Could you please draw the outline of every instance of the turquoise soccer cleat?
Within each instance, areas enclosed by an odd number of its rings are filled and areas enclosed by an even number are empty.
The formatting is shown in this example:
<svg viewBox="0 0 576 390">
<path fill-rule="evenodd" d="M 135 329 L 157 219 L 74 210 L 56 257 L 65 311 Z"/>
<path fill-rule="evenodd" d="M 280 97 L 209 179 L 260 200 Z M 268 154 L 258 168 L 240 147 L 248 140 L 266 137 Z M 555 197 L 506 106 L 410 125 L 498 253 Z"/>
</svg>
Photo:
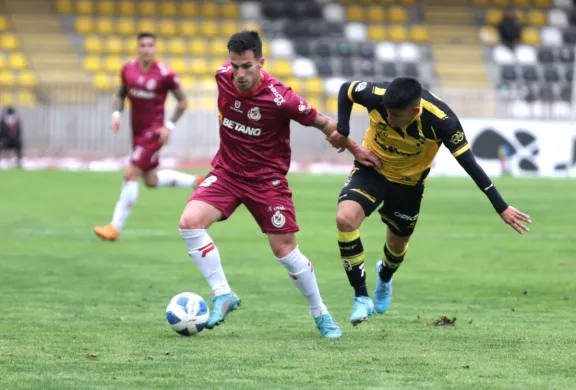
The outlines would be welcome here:
<svg viewBox="0 0 576 390">
<path fill-rule="evenodd" d="M 209 318 L 206 324 L 206 329 L 212 329 L 216 326 L 221 324 L 229 313 L 239 308 L 241 301 L 237 295 L 233 292 L 222 295 L 212 297 L 211 301 L 213 305 Z"/>
<path fill-rule="evenodd" d="M 374 315 L 374 304 L 370 298 L 365 296 L 359 297 L 353 297 L 354 304 L 351 315 L 350 320 L 351 323 L 354 327 L 362 322 L 367 321 L 368 317 Z"/>
<path fill-rule="evenodd" d="M 339 338 L 342 336 L 342 332 L 329 313 L 327 313 L 322 315 L 315 318 L 314 319 L 317 327 L 320 331 L 321 335 L 326 338 Z"/>
<path fill-rule="evenodd" d="M 380 314 L 385 313 L 388 309 L 391 303 L 392 297 L 392 281 L 385 283 L 381 280 L 379 273 L 382 266 L 382 259 L 376 264 L 377 285 L 374 294 L 374 300 L 375 308 L 376 312 Z"/>
</svg>

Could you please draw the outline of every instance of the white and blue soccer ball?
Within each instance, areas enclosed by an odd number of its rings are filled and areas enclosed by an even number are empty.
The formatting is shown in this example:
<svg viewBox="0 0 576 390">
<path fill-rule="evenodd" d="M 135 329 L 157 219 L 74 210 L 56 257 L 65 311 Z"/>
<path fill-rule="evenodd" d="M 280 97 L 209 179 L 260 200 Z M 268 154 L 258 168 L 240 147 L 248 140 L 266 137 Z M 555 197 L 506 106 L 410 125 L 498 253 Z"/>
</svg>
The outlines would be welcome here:
<svg viewBox="0 0 576 390">
<path fill-rule="evenodd" d="M 187 336 L 191 336 L 200 332 L 204 329 L 209 317 L 209 309 L 205 300 L 200 296 L 194 293 L 188 292 L 183 292 L 173 297 L 170 301 L 166 309 L 166 318 L 171 328 L 180 335 Z"/>
</svg>

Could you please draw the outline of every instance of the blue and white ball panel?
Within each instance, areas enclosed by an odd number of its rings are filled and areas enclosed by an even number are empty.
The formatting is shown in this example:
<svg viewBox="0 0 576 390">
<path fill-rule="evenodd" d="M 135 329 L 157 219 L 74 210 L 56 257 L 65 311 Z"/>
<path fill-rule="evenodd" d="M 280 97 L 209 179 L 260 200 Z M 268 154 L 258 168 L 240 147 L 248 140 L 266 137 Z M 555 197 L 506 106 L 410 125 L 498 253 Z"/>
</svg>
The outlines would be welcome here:
<svg viewBox="0 0 576 390">
<path fill-rule="evenodd" d="M 194 335 L 203 330 L 208 319 L 209 315 L 209 311 L 208 306 L 204 299 L 196 294 L 187 292 L 176 295 L 170 302 L 166 310 L 166 318 L 172 329 L 181 335 L 188 336 Z"/>
</svg>

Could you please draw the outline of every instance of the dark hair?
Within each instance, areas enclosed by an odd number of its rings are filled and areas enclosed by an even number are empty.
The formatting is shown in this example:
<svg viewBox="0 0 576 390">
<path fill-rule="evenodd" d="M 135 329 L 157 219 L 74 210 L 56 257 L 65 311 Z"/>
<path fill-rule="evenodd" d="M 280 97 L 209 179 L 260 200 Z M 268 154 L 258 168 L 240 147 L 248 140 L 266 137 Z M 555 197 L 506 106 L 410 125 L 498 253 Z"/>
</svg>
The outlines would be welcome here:
<svg viewBox="0 0 576 390">
<path fill-rule="evenodd" d="M 262 42 L 260 37 L 257 31 L 253 31 L 243 30 L 232 35 L 229 40 L 227 46 L 229 52 L 238 53 L 242 53 L 249 50 L 252 50 L 256 59 L 262 57 Z"/>
<path fill-rule="evenodd" d="M 422 96 L 422 87 L 419 81 L 414 78 L 408 77 L 401 77 L 393 80 L 386 89 L 386 91 L 382 98 L 382 103 L 386 108 L 393 109 L 397 109 L 401 110 L 410 107 L 411 105 L 418 104 Z"/>
<path fill-rule="evenodd" d="M 156 35 L 150 32 L 141 32 L 137 35 L 137 39 L 138 41 L 143 38 L 151 38 L 155 40 L 156 40 Z"/>
</svg>

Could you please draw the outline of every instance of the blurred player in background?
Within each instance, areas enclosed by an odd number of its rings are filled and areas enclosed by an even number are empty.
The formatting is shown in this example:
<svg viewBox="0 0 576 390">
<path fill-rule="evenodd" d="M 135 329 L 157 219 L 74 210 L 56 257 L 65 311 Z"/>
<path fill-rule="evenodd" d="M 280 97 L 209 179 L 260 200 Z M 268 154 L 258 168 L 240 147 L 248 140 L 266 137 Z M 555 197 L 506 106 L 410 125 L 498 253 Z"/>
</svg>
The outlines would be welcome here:
<svg viewBox="0 0 576 390">
<path fill-rule="evenodd" d="M 22 126 L 21 121 L 15 109 L 11 106 L 6 108 L 0 119 L 0 153 L 4 150 L 14 150 L 16 157 L 16 164 L 20 169 L 22 166 L 23 142 L 22 141 Z"/>
<path fill-rule="evenodd" d="M 112 130 L 117 133 L 120 128 L 120 117 L 124 107 L 125 99 L 129 99 L 131 104 L 132 150 L 129 163 L 124 171 L 124 180 L 120 196 L 114 210 L 112 220 L 108 225 L 94 227 L 95 233 L 104 240 L 117 240 L 138 196 L 139 188 L 138 181 L 141 177 L 148 188 L 165 187 L 196 187 L 203 178 L 168 169 L 157 171 L 160 150 L 168 141 L 175 124 L 187 108 L 187 99 L 181 88 L 178 76 L 164 65 L 156 60 L 156 37 L 150 33 L 140 33 L 137 38 L 138 42 L 138 57 L 124 65 L 121 71 L 121 86 L 113 102 L 114 110 L 111 121 Z M 178 101 L 177 107 L 170 120 L 165 121 L 164 108 L 168 92 L 172 93 Z"/>
<path fill-rule="evenodd" d="M 426 178 L 439 148 L 443 143 L 488 198 L 503 221 L 520 233 L 529 230 L 522 222 L 532 223 L 528 216 L 507 205 L 489 178 L 475 160 L 458 118 L 449 106 L 421 87 L 420 83 L 412 78 L 398 78 L 390 82 L 377 83 L 358 81 L 344 83 L 340 90 L 338 101 L 338 131 L 328 138 L 335 148 L 348 142 L 350 115 L 354 102 L 367 108 L 370 119 L 370 125 L 364 137 L 364 145 L 382 160 L 382 169 L 376 169 L 356 161 L 346 184 L 340 193 L 337 217 L 338 241 L 340 252 L 349 281 L 355 292 L 355 302 L 350 320 L 354 326 L 366 319 L 375 312 L 384 313 L 390 306 L 392 295 L 391 278 L 403 261 L 408 249 L 408 242 L 417 222 Z M 378 211 L 382 220 L 387 226 L 387 236 L 383 252 L 383 259 L 377 263 L 377 285 L 372 302 L 367 291 L 364 263 L 364 251 L 359 232 L 360 224 L 383 203 Z"/>
<path fill-rule="evenodd" d="M 286 177 L 291 160 L 290 137 L 290 121 L 318 128 L 327 136 L 336 131 L 336 122 L 318 112 L 288 87 L 263 70 L 262 42 L 256 31 L 243 31 L 233 35 L 228 42 L 230 61 L 216 71 L 220 128 L 220 147 L 212 162 L 213 170 L 192 195 L 182 214 L 179 226 L 190 255 L 212 288 L 214 295 L 211 300 L 213 305 L 206 328 L 212 329 L 223 322 L 228 313 L 240 306 L 240 300 L 229 286 L 222 267 L 219 251 L 206 230 L 214 223 L 229 218 L 240 204 L 244 204 L 268 238 L 274 256 L 286 269 L 294 284 L 307 301 L 312 316 L 323 337 L 336 338 L 341 336 L 341 331 L 332 318 L 322 300 L 311 262 L 299 251 L 295 236 L 298 228 L 291 192 Z M 356 159 L 368 165 L 380 162 L 370 151 L 356 144 L 346 145 Z M 239 253 L 237 266 L 242 266 L 242 258 L 251 253 Z"/>
</svg>

